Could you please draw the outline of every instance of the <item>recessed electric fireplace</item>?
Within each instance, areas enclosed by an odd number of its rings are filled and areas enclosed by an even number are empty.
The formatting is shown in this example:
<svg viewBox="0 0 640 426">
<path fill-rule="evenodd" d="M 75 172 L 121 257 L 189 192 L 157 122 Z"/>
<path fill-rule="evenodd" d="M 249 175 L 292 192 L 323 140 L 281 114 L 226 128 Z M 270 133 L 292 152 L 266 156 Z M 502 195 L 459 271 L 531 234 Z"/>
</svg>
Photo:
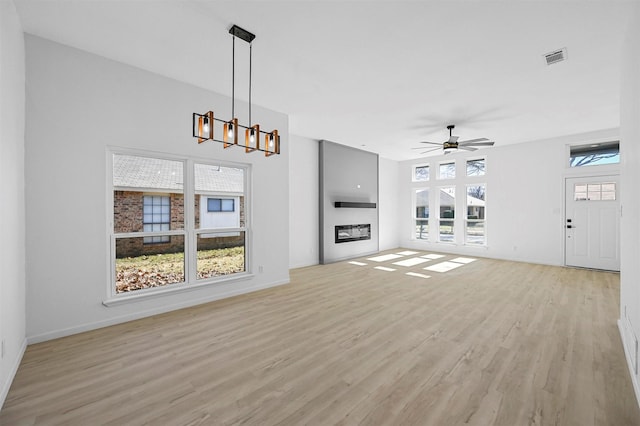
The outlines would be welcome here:
<svg viewBox="0 0 640 426">
<path fill-rule="evenodd" d="M 340 243 L 363 240 L 371 240 L 371 224 L 357 224 L 355 225 L 341 225 L 335 226 L 335 243 Z"/>
</svg>

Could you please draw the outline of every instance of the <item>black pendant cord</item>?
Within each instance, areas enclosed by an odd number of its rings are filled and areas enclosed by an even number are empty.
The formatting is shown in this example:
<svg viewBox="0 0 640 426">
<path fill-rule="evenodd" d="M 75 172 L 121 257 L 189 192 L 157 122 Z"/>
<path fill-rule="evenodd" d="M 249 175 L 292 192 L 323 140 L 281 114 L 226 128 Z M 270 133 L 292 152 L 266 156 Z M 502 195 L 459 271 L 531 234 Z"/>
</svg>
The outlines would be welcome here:
<svg viewBox="0 0 640 426">
<path fill-rule="evenodd" d="M 252 72 L 252 43 L 249 43 L 249 96 L 249 127 L 252 127 L 252 119 L 251 115 L 252 103 L 252 90 L 251 92 L 252 86 L 251 82 Z"/>
<path fill-rule="evenodd" d="M 232 110 L 231 119 L 235 118 L 235 40 L 236 36 L 233 36 L 232 49 Z"/>
</svg>

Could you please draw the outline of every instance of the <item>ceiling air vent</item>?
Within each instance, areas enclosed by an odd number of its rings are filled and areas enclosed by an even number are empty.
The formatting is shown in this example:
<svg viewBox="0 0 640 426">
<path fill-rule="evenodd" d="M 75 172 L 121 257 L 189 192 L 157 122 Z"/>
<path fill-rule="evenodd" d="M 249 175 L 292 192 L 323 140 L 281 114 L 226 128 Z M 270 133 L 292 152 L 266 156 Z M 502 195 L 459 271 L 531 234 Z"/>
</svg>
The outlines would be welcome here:
<svg viewBox="0 0 640 426">
<path fill-rule="evenodd" d="M 564 60 L 567 58 L 567 52 L 566 47 L 562 49 L 558 50 L 548 53 L 544 55 L 546 62 L 547 66 Z"/>
</svg>

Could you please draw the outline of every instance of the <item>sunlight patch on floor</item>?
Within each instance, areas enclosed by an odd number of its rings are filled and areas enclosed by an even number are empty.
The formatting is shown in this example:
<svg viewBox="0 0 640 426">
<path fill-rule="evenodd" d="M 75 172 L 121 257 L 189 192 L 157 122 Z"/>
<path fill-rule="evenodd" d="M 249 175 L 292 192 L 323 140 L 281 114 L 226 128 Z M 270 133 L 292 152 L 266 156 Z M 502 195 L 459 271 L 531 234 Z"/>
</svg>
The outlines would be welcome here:
<svg viewBox="0 0 640 426">
<path fill-rule="evenodd" d="M 470 263 L 478 259 L 459 257 L 458 258 L 452 259 L 449 261 L 459 263 L 466 264 Z"/>
<path fill-rule="evenodd" d="M 403 257 L 402 255 L 394 254 L 386 254 L 388 255 L 383 255 L 375 257 L 369 258 L 367 260 L 378 262 L 383 262 L 396 259 Z"/>
<path fill-rule="evenodd" d="M 406 267 L 410 267 L 421 264 L 422 263 L 429 262 L 430 260 L 431 259 L 426 259 L 418 257 L 419 258 L 415 258 L 405 259 L 397 262 L 393 262 L 394 265 L 402 266 Z"/>
<path fill-rule="evenodd" d="M 382 266 L 377 266 L 373 268 L 375 269 L 385 271 L 392 272 L 397 270 L 393 268 L 390 268 Z"/>
<path fill-rule="evenodd" d="M 419 273 L 413 272 L 408 272 L 405 274 L 409 276 L 416 277 L 426 279 L 431 278 L 431 276 Z"/>
<path fill-rule="evenodd" d="M 442 272 L 447 272 L 456 268 L 463 266 L 465 264 L 446 261 L 440 263 L 423 268 L 425 270 L 444 273 Z"/>
<path fill-rule="evenodd" d="M 428 259 L 439 259 L 445 257 L 445 255 L 437 254 L 425 254 L 427 255 L 420 256 L 420 257 Z"/>
</svg>

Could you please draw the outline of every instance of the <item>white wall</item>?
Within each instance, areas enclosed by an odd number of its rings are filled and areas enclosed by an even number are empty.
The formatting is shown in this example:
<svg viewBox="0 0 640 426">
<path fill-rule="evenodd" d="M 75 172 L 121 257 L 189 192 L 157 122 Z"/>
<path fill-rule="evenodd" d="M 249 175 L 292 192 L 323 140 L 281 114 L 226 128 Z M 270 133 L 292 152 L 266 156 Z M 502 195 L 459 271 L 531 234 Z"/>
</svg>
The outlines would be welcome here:
<svg viewBox="0 0 640 426">
<path fill-rule="evenodd" d="M 289 173 L 290 177 L 290 244 L 289 263 L 291 268 L 295 268 L 318 264 L 319 260 L 319 163 L 318 152 L 319 148 L 318 141 L 294 135 L 290 135 Z"/>
<path fill-rule="evenodd" d="M 295 268 L 319 264 L 319 174 L 318 163 L 319 142 L 315 140 L 294 135 L 290 135 L 290 162 L 289 166 L 290 182 L 290 267 Z M 379 238 L 380 250 L 394 249 L 400 246 L 400 240 L 398 230 L 398 213 L 400 209 L 398 202 L 398 178 L 399 162 L 379 157 Z"/>
<path fill-rule="evenodd" d="M 399 212 L 403 210 L 399 204 L 399 162 L 390 159 L 380 158 L 379 164 L 379 247 L 381 251 L 400 247 L 399 216 Z"/>
<path fill-rule="evenodd" d="M 564 177 L 575 175 L 576 170 L 568 170 L 567 145 L 617 140 L 618 131 L 613 129 L 527 143 L 494 147 L 482 151 L 434 157 L 420 161 L 407 161 L 400 163 L 399 187 L 401 191 L 399 204 L 406 207 L 400 214 L 400 224 L 401 246 L 406 247 L 552 265 L 564 265 Z M 464 184 L 464 169 L 459 169 L 455 181 L 436 181 L 438 161 L 458 159 L 458 168 L 462 167 L 466 157 L 486 156 L 486 175 L 476 181 L 486 183 L 486 213 L 487 247 L 480 247 L 420 241 L 412 239 L 414 228 L 412 207 L 412 190 L 422 186 L 417 183 L 411 184 L 412 165 L 430 163 L 431 181 L 448 187 L 451 182 Z M 618 173 L 618 166 L 599 166 L 578 171 L 584 173 L 599 173 L 604 169 Z M 460 194 L 457 198 L 464 202 Z"/>
<path fill-rule="evenodd" d="M 638 192 L 638 185 L 640 178 L 640 5 L 635 5 L 635 10 L 631 17 L 622 57 L 623 57 L 621 85 L 621 176 L 622 197 L 621 240 L 621 264 L 620 315 L 619 325 L 637 397 L 640 403 L 640 377 L 635 369 L 638 362 L 637 341 L 640 336 L 640 248 L 640 196 Z"/>
<path fill-rule="evenodd" d="M 0 1 L 0 238 L 2 242 L 0 250 L 0 341 L 4 343 L 4 355 L 0 354 L 0 409 L 3 404 L 14 376 L 26 347 L 25 330 L 25 237 L 24 164 L 25 73 L 25 52 L 24 39 L 20 22 L 13 1 Z"/>
<path fill-rule="evenodd" d="M 221 118 L 230 113 L 230 98 L 72 48 L 26 35 L 27 126 L 26 131 L 26 213 L 28 266 L 27 275 L 27 335 L 31 343 L 224 297 L 288 282 L 289 245 L 288 208 L 288 117 L 253 105 L 253 119 L 266 129 L 278 128 L 282 136 L 282 155 L 266 158 L 259 152 L 247 154 L 241 149 L 223 149 L 222 144 L 210 142 L 199 145 L 191 136 L 191 113 L 212 110 Z M 106 159 L 108 146 L 126 147 L 215 160 L 252 163 L 251 211 L 253 250 L 250 254 L 248 268 L 256 274 L 253 278 L 111 307 L 101 305 L 107 294 L 109 269 L 107 235 L 107 180 Z M 246 122 L 246 105 L 237 101 L 240 122 Z"/>
</svg>

